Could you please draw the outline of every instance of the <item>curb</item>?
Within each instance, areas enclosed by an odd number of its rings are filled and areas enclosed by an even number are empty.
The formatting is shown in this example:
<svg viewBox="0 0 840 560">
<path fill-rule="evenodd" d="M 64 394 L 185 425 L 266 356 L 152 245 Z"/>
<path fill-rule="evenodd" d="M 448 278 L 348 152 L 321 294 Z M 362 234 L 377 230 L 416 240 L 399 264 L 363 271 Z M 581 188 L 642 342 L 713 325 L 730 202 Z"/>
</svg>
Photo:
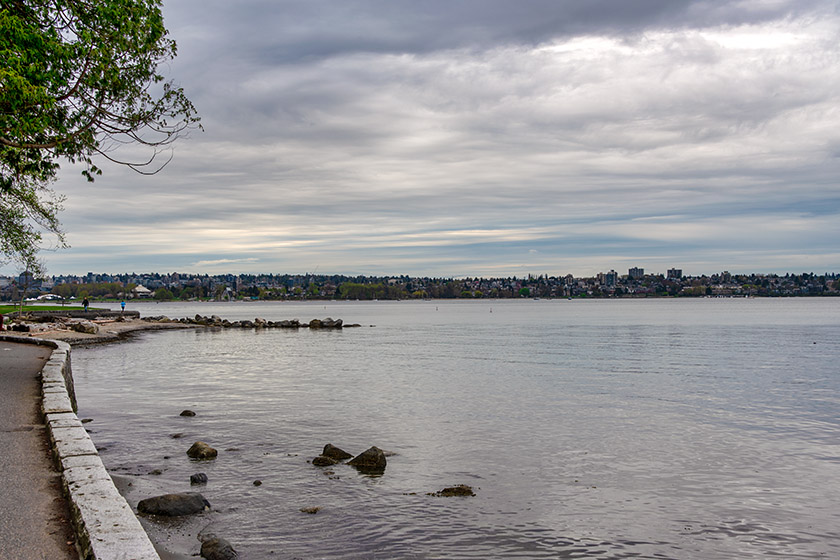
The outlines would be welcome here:
<svg viewBox="0 0 840 560">
<path fill-rule="evenodd" d="M 76 414 L 76 403 L 70 361 L 70 346 L 65 342 L 0 335 L 0 340 L 40 345 L 53 348 L 52 354 L 41 371 L 42 395 L 42 408 L 55 462 L 61 472 L 63 488 L 69 502 L 71 517 L 82 560 L 161 560 L 130 506 L 118 492 L 104 466 L 93 443 Z"/>
</svg>

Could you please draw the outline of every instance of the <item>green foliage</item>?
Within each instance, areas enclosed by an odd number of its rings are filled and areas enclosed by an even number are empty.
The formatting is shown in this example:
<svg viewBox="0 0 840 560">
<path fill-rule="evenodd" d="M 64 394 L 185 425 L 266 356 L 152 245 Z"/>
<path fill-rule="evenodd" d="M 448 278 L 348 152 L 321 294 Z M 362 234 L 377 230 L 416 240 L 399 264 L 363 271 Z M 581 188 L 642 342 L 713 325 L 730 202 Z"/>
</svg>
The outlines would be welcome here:
<svg viewBox="0 0 840 560">
<path fill-rule="evenodd" d="M 381 283 L 377 283 L 365 284 L 361 283 L 345 282 L 338 286 L 338 296 L 343 299 L 357 299 L 362 300 L 385 299 L 402 299 L 408 296 L 407 292 L 402 288 L 398 286 L 392 286 Z"/>
<path fill-rule="evenodd" d="M 154 293 L 154 299 L 160 301 L 166 301 L 174 299 L 175 297 L 172 291 L 166 288 L 158 288 Z"/>
<path fill-rule="evenodd" d="M 91 158 L 99 155 L 145 173 L 154 173 L 162 167 L 155 157 L 188 128 L 199 123 L 194 108 L 181 89 L 165 81 L 158 71 L 158 66 L 176 55 L 176 43 L 167 37 L 158 0 L 6 0 L 0 7 L 0 261 L 14 259 L 29 268 L 48 233 L 56 247 L 66 246 L 57 216 L 64 200 L 50 189 L 62 159 L 85 164 L 82 174 L 90 180 L 102 173 Z M 151 156 L 145 161 L 134 163 L 118 160 L 112 150 L 125 142 L 148 146 Z"/>
<path fill-rule="evenodd" d="M 59 284 L 53 287 L 51 293 L 61 296 L 66 299 L 72 297 L 81 298 L 85 297 L 106 298 L 116 298 L 122 293 L 129 291 L 121 283 L 115 282 L 103 282 L 99 283 L 73 284 Z"/>
<path fill-rule="evenodd" d="M 524 287 L 519 290 L 519 293 L 520 297 L 529 297 L 530 295 L 530 289 L 526 287 Z"/>
</svg>

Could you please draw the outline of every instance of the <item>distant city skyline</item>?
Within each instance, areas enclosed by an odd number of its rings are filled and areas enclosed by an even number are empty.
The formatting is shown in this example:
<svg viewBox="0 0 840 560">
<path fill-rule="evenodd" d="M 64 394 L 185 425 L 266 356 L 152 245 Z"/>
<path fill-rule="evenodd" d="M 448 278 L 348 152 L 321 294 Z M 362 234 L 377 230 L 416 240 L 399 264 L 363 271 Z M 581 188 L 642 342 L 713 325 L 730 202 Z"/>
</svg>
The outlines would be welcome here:
<svg viewBox="0 0 840 560">
<path fill-rule="evenodd" d="M 54 189 L 67 197 L 62 217 L 71 249 L 41 253 L 49 275 L 96 271 L 174 271 L 194 273 L 320 273 L 375 276 L 496 277 L 568 274 L 584 277 L 607 271 L 683 269 L 687 274 L 832 272 L 840 269 L 840 13 L 829 0 L 751 2 L 651 0 L 647 2 L 535 0 L 526 8 L 504 0 L 417 2 L 398 0 L 236 2 L 181 0 L 163 5 L 164 21 L 178 45 L 178 57 L 161 71 L 184 89 L 202 115 L 204 129 L 175 144 L 172 161 L 150 178 L 102 161 L 103 175 L 89 185 L 75 166 L 64 165 Z M 131 146 L 119 148 L 124 160 L 146 156 Z M 0 275 L 16 275 L 15 265 L 5 265 Z"/>
</svg>

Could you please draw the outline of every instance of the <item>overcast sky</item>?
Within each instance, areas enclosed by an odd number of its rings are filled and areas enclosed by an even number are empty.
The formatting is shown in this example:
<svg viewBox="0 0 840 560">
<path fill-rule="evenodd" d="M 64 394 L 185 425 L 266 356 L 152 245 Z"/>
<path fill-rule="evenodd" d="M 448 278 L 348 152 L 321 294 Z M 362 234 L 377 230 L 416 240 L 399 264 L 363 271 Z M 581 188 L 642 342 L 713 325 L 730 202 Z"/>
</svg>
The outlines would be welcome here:
<svg viewBox="0 0 840 560">
<path fill-rule="evenodd" d="M 62 218 L 72 249 L 44 253 L 49 273 L 158 271 L 389 274 L 444 276 L 587 275 L 637 266 L 656 273 L 675 266 L 692 275 L 719 272 L 840 272 L 840 16 L 836 1 L 804 0 L 703 1 L 677 0 L 382 1 L 172 0 L 163 7 L 167 26 L 178 45 L 178 56 L 163 72 L 183 87 L 200 112 L 205 130 L 176 143 L 172 163 L 151 178 L 109 164 L 94 185 L 86 184 L 75 167 L 66 166 L 54 188 L 68 197 Z"/>
</svg>

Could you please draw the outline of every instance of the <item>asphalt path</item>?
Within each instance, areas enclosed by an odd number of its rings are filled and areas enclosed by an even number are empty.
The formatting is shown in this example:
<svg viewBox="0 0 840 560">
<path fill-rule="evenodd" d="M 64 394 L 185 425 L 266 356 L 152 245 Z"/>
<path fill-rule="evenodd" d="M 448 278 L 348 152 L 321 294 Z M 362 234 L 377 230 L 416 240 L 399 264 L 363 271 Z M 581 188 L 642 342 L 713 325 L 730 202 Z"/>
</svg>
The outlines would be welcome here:
<svg viewBox="0 0 840 560">
<path fill-rule="evenodd" d="M 0 560 L 78 560 L 66 501 L 62 495 L 60 477 L 51 458 L 43 417 L 40 410 L 40 385 L 38 374 L 50 355 L 50 348 L 33 345 L 0 341 Z"/>
</svg>

